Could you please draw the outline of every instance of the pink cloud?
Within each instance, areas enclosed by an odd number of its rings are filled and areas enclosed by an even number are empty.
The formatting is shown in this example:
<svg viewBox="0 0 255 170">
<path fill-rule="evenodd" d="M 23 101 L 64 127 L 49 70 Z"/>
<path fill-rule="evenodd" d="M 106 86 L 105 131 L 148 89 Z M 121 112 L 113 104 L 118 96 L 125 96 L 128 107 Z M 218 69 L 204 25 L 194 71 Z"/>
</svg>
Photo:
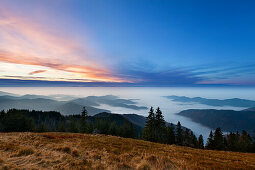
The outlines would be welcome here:
<svg viewBox="0 0 255 170">
<path fill-rule="evenodd" d="M 36 24 L 28 20 L 18 17 L 14 14 L 9 13 L 6 9 L 0 8 L 0 37 L 1 35 L 0 43 L 4 45 L 0 45 L 0 62 L 37 66 L 42 66 L 57 70 L 75 74 L 85 80 L 95 81 L 118 82 L 129 82 L 127 81 L 115 76 L 111 69 L 105 67 L 101 63 L 92 57 L 98 54 L 90 49 L 89 43 L 82 44 L 72 38 L 57 36 L 57 33 L 43 25 Z M 32 72 L 29 74 L 35 74 L 40 72 Z"/>
<path fill-rule="evenodd" d="M 47 71 L 45 70 L 35 70 L 37 71 L 30 72 L 29 75 L 32 75 L 42 73 Z"/>
</svg>

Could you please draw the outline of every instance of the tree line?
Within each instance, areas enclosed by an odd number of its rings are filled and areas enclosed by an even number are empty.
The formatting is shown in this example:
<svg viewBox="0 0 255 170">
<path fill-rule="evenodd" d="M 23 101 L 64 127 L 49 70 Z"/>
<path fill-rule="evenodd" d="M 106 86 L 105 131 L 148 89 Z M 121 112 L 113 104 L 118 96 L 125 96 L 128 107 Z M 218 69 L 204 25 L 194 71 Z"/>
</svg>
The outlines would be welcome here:
<svg viewBox="0 0 255 170">
<path fill-rule="evenodd" d="M 172 123 L 168 126 L 167 126 L 163 116 L 162 112 L 159 107 L 157 108 L 155 114 L 153 107 L 151 107 L 146 122 L 146 124 L 143 131 L 142 139 L 153 142 L 157 142 L 167 144 L 174 144 L 183 146 L 187 146 L 197 148 L 204 148 L 204 144 L 203 137 L 201 134 L 198 139 L 191 130 L 187 128 L 182 127 L 180 122 L 178 122 L 176 128 Z"/>
<path fill-rule="evenodd" d="M 132 138 L 137 138 L 137 132 L 133 126 L 130 122 L 125 122 L 121 125 L 116 122 L 117 121 L 112 121 L 108 119 L 100 118 L 94 118 L 93 116 L 89 116 L 87 111 L 84 106 L 80 115 L 74 115 L 62 116 L 59 112 L 51 111 L 39 111 L 31 110 L 33 111 L 26 110 L 22 110 L 12 109 L 5 111 L 4 110 L 0 112 L 0 132 L 61 132 L 84 133 L 94 133 L 118 136 Z"/>
<path fill-rule="evenodd" d="M 215 131 L 211 131 L 206 143 L 205 146 L 202 134 L 197 138 L 191 130 L 181 126 L 180 122 L 175 125 L 166 123 L 162 112 L 159 107 L 154 111 L 153 107 L 150 108 L 149 113 L 146 119 L 146 124 L 142 131 L 142 137 L 140 134 L 131 122 L 126 121 L 122 122 L 119 120 L 108 119 L 100 117 L 89 116 L 85 106 L 80 115 L 74 115 L 62 116 L 59 112 L 49 111 L 35 111 L 11 109 L 6 111 L 0 111 L 0 132 L 61 132 L 84 133 L 91 133 L 111 135 L 132 138 L 147 140 L 147 141 L 184 146 L 203 149 L 220 150 L 246 152 L 255 152 L 255 137 L 252 138 L 246 131 L 238 132 L 235 133 L 231 132 L 224 135 L 219 127 Z"/>
<path fill-rule="evenodd" d="M 234 133 L 230 132 L 229 134 L 223 135 L 223 134 L 220 128 L 218 128 L 214 131 L 215 132 L 211 131 L 206 143 L 205 148 L 202 134 L 197 138 L 192 131 L 187 128 L 182 127 L 180 122 L 178 122 L 176 127 L 172 124 L 167 126 L 162 113 L 159 107 L 157 108 L 155 114 L 153 107 L 151 107 L 147 119 L 142 138 L 148 141 L 169 144 L 174 144 L 178 145 L 191 147 L 195 148 L 217 150 L 233 151 L 244 152 L 255 152 L 255 135 L 253 139 L 244 129 L 240 135 L 239 132 Z"/>
<path fill-rule="evenodd" d="M 246 131 L 243 130 L 240 134 L 238 131 L 235 133 L 231 132 L 225 135 L 224 136 L 220 128 L 217 128 L 213 133 L 211 130 L 206 146 L 207 149 L 220 150 L 236 151 L 241 152 L 255 152 L 255 135 L 253 139 L 252 138 Z"/>
</svg>

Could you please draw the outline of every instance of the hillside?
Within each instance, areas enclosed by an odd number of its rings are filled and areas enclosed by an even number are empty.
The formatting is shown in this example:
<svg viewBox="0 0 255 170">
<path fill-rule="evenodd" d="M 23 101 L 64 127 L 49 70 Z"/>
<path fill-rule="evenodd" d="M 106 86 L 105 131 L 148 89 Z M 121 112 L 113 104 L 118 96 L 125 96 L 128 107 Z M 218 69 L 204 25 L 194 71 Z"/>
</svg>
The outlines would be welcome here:
<svg viewBox="0 0 255 170">
<path fill-rule="evenodd" d="M 251 134 L 255 134 L 255 130 L 254 126 L 255 122 L 255 112 L 253 111 L 241 111 L 225 110 L 205 109 L 191 109 L 187 110 L 184 110 L 177 114 L 179 115 L 191 118 L 191 120 L 199 123 L 210 128 L 215 129 L 220 126 L 224 131 L 232 131 L 232 132 L 245 130 Z"/>
<path fill-rule="evenodd" d="M 253 108 L 244 109 L 243 111 L 255 111 L 255 107 L 251 107 Z"/>
<path fill-rule="evenodd" d="M 59 101 L 51 99 L 43 98 L 30 98 L 26 96 L 25 97 L 1 96 L 0 97 L 0 110 L 6 110 L 14 108 L 21 109 L 37 110 L 48 111 L 57 111 L 62 113 L 66 115 L 75 114 L 80 113 L 83 107 L 83 106 L 87 106 L 86 107 L 90 115 L 94 115 L 101 112 L 106 112 L 104 111 L 110 112 L 110 111 L 89 106 L 86 105 L 82 105 L 69 101 Z"/>
<path fill-rule="evenodd" d="M 134 110 L 145 110 L 149 108 L 142 106 L 138 106 L 136 102 L 131 99 L 122 99 L 116 96 L 111 95 L 101 96 L 90 96 L 82 98 L 77 98 L 73 99 L 72 96 L 62 95 L 45 96 L 41 95 L 29 95 L 19 96 L 7 95 L 10 93 L 5 93 L 0 91 L 0 110 L 6 110 L 14 108 L 19 109 L 39 110 L 46 111 L 55 111 L 60 112 L 65 115 L 80 114 L 81 110 L 85 105 L 89 115 L 94 115 L 103 112 L 112 112 L 109 110 L 97 108 L 102 104 L 107 105 L 113 107 L 117 107 L 126 108 Z M 72 99 L 70 100 L 58 100 L 56 99 Z"/>
<path fill-rule="evenodd" d="M 153 143 L 139 140 L 101 135 L 73 134 L 68 133 L 0 133 L 0 169 L 13 169 L 17 168 L 24 169 L 94 169 L 175 169 L 179 168 L 198 169 L 208 168 L 221 169 L 255 169 L 255 154 L 247 153 L 216 151 L 193 149 L 186 147 Z"/>
</svg>

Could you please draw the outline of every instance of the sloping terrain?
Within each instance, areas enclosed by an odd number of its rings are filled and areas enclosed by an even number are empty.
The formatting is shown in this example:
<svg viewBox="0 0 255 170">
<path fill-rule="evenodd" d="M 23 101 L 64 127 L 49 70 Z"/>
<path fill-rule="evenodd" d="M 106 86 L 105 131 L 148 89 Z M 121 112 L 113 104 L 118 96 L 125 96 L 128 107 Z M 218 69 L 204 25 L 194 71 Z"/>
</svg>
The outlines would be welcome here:
<svg viewBox="0 0 255 170">
<path fill-rule="evenodd" d="M 70 101 L 60 101 L 44 98 L 32 98 L 32 99 L 25 97 L 26 98 L 21 97 L 5 96 L 0 96 L 0 110 L 6 110 L 14 108 L 19 109 L 37 110 L 48 111 L 56 111 L 60 112 L 65 115 L 76 114 L 80 114 L 81 110 L 85 106 L 91 116 L 101 112 L 110 112 L 110 111 L 93 107 L 85 105 L 81 105 L 78 104 Z"/>
<path fill-rule="evenodd" d="M 139 140 L 101 135 L 74 134 L 68 133 L 0 133 L 0 169 L 85 169 L 206 169 L 255 169 L 255 154 L 249 153 L 228 152 L 220 151 L 214 151 L 194 149 L 186 147 L 160 144 Z"/>
<path fill-rule="evenodd" d="M 217 129 L 215 128 L 220 127 L 223 131 L 234 132 L 238 131 L 241 132 L 242 130 L 246 130 L 249 134 L 253 135 L 255 134 L 255 130 L 254 126 L 255 122 L 255 112 L 253 111 L 241 111 L 225 110 L 205 109 L 190 109 L 188 110 L 184 110 L 177 114 L 183 116 L 190 118 L 193 121 L 199 123 L 212 129 Z"/>
<path fill-rule="evenodd" d="M 116 96 L 111 95 L 101 96 L 90 96 L 82 98 L 78 98 L 70 100 L 65 101 L 61 100 L 56 100 L 56 98 L 60 97 L 64 99 L 73 98 L 66 95 L 45 96 L 39 95 L 29 95 L 19 96 L 5 95 L 1 96 L 2 92 L 0 90 L 0 110 L 6 110 L 14 108 L 19 109 L 37 110 L 48 111 L 56 111 L 60 112 L 65 115 L 80 114 L 81 110 L 85 105 L 89 115 L 94 115 L 98 113 L 105 112 L 112 112 L 109 110 L 104 109 L 96 108 L 103 104 L 113 107 L 119 107 L 131 109 L 136 110 L 145 110 L 149 108 L 142 106 L 138 106 L 136 102 L 131 99 L 122 99 Z"/>
</svg>

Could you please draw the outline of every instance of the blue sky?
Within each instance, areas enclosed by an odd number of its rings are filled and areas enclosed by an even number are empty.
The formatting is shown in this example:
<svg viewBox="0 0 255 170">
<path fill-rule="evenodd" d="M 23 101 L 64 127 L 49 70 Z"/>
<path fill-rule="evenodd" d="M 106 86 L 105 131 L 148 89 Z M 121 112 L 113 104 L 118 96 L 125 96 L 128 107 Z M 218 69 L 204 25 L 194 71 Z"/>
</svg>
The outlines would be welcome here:
<svg viewBox="0 0 255 170">
<path fill-rule="evenodd" d="M 211 1 L 197 0 L 178 1 L 134 0 L 45 0 L 15 0 L 11 1 L 3 0 L 0 3 L 0 59 L 0 76 L 3 85 L 7 82 L 44 81 L 58 81 L 93 83 L 105 83 L 154 86 L 175 86 L 213 85 L 255 85 L 255 1 L 215 0 Z"/>
</svg>

